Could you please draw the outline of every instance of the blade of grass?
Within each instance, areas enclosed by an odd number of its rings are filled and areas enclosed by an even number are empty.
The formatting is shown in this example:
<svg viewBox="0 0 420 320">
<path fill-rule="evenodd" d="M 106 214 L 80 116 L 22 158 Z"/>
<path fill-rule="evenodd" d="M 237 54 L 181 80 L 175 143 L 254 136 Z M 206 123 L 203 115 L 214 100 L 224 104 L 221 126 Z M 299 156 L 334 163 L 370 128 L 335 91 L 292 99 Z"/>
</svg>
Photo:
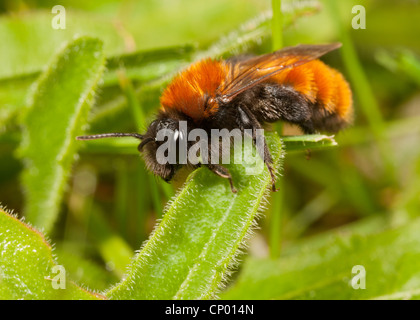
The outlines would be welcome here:
<svg viewBox="0 0 420 320">
<path fill-rule="evenodd" d="M 144 132 L 147 128 L 146 127 L 146 118 L 144 113 L 137 99 L 133 86 L 131 82 L 126 76 L 124 71 L 120 69 L 119 75 L 119 79 L 121 87 L 125 94 L 129 108 L 134 117 L 135 122 L 138 129 Z M 162 212 L 161 197 L 160 199 L 159 189 L 163 189 L 164 193 L 170 197 L 174 193 L 170 193 L 168 188 L 163 188 L 161 183 L 160 183 L 150 175 L 149 178 L 150 185 L 152 186 L 151 190 L 152 192 L 153 202 L 157 213 Z"/>
<path fill-rule="evenodd" d="M 205 50 L 197 53 L 195 59 L 199 59 L 207 57 L 224 57 L 249 51 L 249 48 L 256 44 L 260 44 L 263 40 L 272 36 L 276 37 L 274 50 L 281 48 L 282 36 L 283 29 L 292 25 L 296 19 L 308 15 L 315 13 L 319 8 L 319 3 L 316 1 L 302 1 L 284 2 L 279 5 L 280 0 L 274 0 L 275 18 L 272 11 L 268 11 L 263 13 L 241 25 L 238 29 L 231 32 Z M 273 23 L 273 17 L 275 20 L 274 25 Z"/>
<path fill-rule="evenodd" d="M 281 252 L 281 244 L 283 232 L 284 200 L 284 182 L 280 178 L 276 184 L 276 188 L 279 189 L 273 197 L 271 210 L 269 218 L 269 246 L 270 258 L 275 259 L 279 257 Z"/>
<path fill-rule="evenodd" d="M 196 49 L 193 45 L 183 45 L 181 46 L 177 46 L 165 48 L 159 48 L 151 50 L 138 51 L 138 52 L 111 57 L 107 59 L 107 73 L 105 74 L 104 81 L 106 85 L 108 85 L 119 82 L 121 86 L 121 70 L 124 69 L 124 76 L 132 80 L 140 80 L 144 82 L 164 76 L 179 68 L 179 65 L 191 61 L 191 58 Z"/>
<path fill-rule="evenodd" d="M 281 0 L 272 0 L 272 51 L 274 51 L 278 50 L 283 47 L 283 17 L 281 5 Z"/>
<path fill-rule="evenodd" d="M 375 232 L 365 235 L 352 232 L 348 236 L 336 232 L 329 235 L 329 239 L 319 246 L 313 237 L 303 242 L 295 249 L 295 253 L 275 261 L 267 259 L 251 259 L 246 262 L 237 283 L 222 295 L 222 299 L 318 299 L 322 300 L 335 299 L 414 299 L 418 298 L 420 275 L 418 262 L 420 257 L 419 247 L 420 241 L 418 230 L 420 226 L 420 220 L 416 219 L 410 223 L 397 229 Z M 358 265 L 364 267 L 366 274 L 366 290 L 355 290 L 352 284 L 352 280 L 360 280 L 354 276 L 362 274 L 353 271 L 353 267 Z"/>
<path fill-rule="evenodd" d="M 128 197 L 129 191 L 129 178 L 130 174 L 129 169 L 127 163 L 124 159 L 118 159 L 115 166 L 116 168 L 115 177 L 116 181 L 115 188 L 115 196 L 114 215 L 118 223 L 118 232 L 123 238 L 127 239 L 128 237 L 129 205 L 129 201 Z"/>
<path fill-rule="evenodd" d="M 163 207 L 161 197 L 159 191 L 158 185 L 157 178 L 152 175 L 151 173 L 147 173 L 147 177 L 149 184 L 150 191 L 152 199 L 153 207 L 157 217 L 160 218 L 163 211 Z"/>
<path fill-rule="evenodd" d="M 284 232 L 287 234 L 288 239 L 293 238 L 297 238 L 304 233 L 310 225 L 318 219 L 336 203 L 336 197 L 333 197 L 328 189 L 323 190 L 304 206 L 300 211 L 296 213 L 290 221 L 288 221 L 287 226 Z"/>
<path fill-rule="evenodd" d="M 99 252 L 104 261 L 107 265 L 108 269 L 112 270 L 119 278 L 121 278 L 130 262 L 133 252 L 132 248 L 129 245 L 119 234 L 114 231 L 105 218 L 103 210 L 98 206 L 93 203 L 90 207 L 90 216 L 88 221 L 81 221 L 88 229 L 88 234 L 96 244 Z M 84 217 L 80 218 L 84 220 Z"/>
<path fill-rule="evenodd" d="M 120 279 L 133 254 L 133 250 L 123 237 L 123 232 L 117 233 L 110 222 L 105 211 L 95 202 L 94 195 L 96 188 L 96 174 L 88 167 L 82 168 L 75 172 L 68 205 L 69 213 L 67 216 L 66 229 L 70 228 L 75 221 L 84 228 L 83 235 L 79 232 L 78 240 L 84 243 L 94 243 L 108 270 L 113 272 Z M 61 249 L 72 251 L 72 248 L 65 245 L 72 243 L 72 239 L 67 239 L 74 233 L 67 229 L 64 235 L 64 245 Z M 115 219 L 122 225 L 125 213 L 119 212 Z M 81 256 L 86 254 L 87 246 L 82 247 Z M 116 208 L 121 205 L 118 201 L 119 196 L 117 193 Z M 117 175 L 121 169 L 117 168 Z"/>
<path fill-rule="evenodd" d="M 282 179 L 280 179 L 281 186 L 277 186 L 278 190 L 277 194 L 274 195 L 272 209 L 269 218 L 270 223 L 269 236 L 270 257 L 274 259 L 280 257 L 282 230 L 282 220 L 284 207 L 283 204 L 284 189 L 283 188 L 284 184 Z M 272 33 L 272 52 L 281 49 L 283 45 L 283 16 L 281 4 L 281 0 L 272 0 L 272 19 L 271 23 Z M 281 135 L 283 131 L 282 125 L 280 122 L 276 124 L 276 131 Z"/>
<path fill-rule="evenodd" d="M 377 144 L 379 148 L 379 151 L 385 165 L 384 176 L 388 178 L 390 182 L 395 183 L 396 179 L 394 162 L 392 156 L 393 152 L 390 143 L 386 136 L 385 123 L 378 104 L 374 95 L 372 89 L 358 57 L 347 27 L 343 23 L 344 19 L 342 19 L 338 9 L 338 2 L 334 0 L 327 0 L 328 5 L 331 14 L 334 18 L 335 25 L 340 32 L 340 39 L 343 45 L 340 51 L 341 52 L 343 61 L 360 105 L 362 111 L 368 122 Z M 351 25 L 349 21 L 348 26 Z"/>
<path fill-rule="evenodd" d="M 144 131 L 146 128 L 146 120 L 145 115 L 143 111 L 138 102 L 132 83 L 126 75 L 125 69 L 119 69 L 117 73 L 120 86 L 125 95 L 127 102 L 127 104 L 134 118 L 136 126 L 139 131 Z"/>
<path fill-rule="evenodd" d="M 420 86 L 420 59 L 412 52 L 408 50 L 400 50 L 394 55 L 389 52 L 383 50 L 378 52 L 375 56 L 376 60 L 381 64 L 390 70 L 394 72 L 401 70 Z"/>
<path fill-rule="evenodd" d="M 280 190 L 273 198 L 273 203 L 269 222 L 270 226 L 269 233 L 270 257 L 274 259 L 280 257 L 282 232 L 283 224 L 283 217 L 284 205 L 283 207 L 284 196 L 282 187 L 285 183 L 281 179 L 277 186 Z M 298 152 L 316 149 L 336 146 L 337 144 L 333 136 L 317 135 L 302 135 L 300 136 L 283 136 L 282 139 L 284 146 L 286 152 Z"/>
</svg>

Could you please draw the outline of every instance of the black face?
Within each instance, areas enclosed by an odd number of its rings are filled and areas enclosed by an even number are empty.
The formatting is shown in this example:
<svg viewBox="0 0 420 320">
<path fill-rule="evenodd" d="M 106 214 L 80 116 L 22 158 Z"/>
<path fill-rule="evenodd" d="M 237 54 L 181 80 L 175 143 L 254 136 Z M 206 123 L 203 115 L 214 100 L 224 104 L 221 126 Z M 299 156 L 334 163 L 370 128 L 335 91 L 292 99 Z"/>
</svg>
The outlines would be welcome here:
<svg viewBox="0 0 420 320">
<path fill-rule="evenodd" d="M 159 147 L 168 142 L 169 139 L 176 143 L 180 139 L 184 139 L 184 135 L 179 133 L 179 121 L 169 118 L 162 118 L 154 121 L 150 124 L 145 135 L 144 134 L 143 139 L 138 148 L 138 149 L 143 155 L 147 168 L 156 175 L 159 176 L 166 181 L 170 181 L 175 173 L 177 164 L 173 162 L 169 163 L 162 156 L 158 151 Z M 163 154 L 163 156 L 167 156 L 167 154 Z"/>
<path fill-rule="evenodd" d="M 78 136 L 76 140 L 89 140 L 106 138 L 125 137 L 133 137 L 142 141 L 137 148 L 143 155 L 147 168 L 156 175 L 167 181 L 171 180 L 178 166 L 179 153 L 178 146 L 182 143 L 187 143 L 187 128 L 180 128 L 180 121 L 182 118 L 177 117 L 177 114 L 168 115 L 163 113 L 158 115 L 158 119 L 153 121 L 149 126 L 146 133 L 144 135 L 136 133 L 108 133 L 82 136 Z M 166 147 L 170 145 L 171 151 Z M 166 144 L 165 147 L 161 145 Z"/>
</svg>

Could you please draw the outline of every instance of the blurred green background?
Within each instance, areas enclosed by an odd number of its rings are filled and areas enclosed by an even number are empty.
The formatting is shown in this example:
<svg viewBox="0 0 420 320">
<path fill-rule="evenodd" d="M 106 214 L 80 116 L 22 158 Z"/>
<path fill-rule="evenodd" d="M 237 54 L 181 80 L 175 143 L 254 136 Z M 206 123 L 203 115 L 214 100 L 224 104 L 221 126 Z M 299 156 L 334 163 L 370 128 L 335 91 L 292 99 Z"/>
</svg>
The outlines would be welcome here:
<svg viewBox="0 0 420 320">
<path fill-rule="evenodd" d="M 336 136 L 338 147 L 304 153 L 288 153 L 285 157 L 281 192 L 270 199 L 266 216 L 260 222 L 261 228 L 250 246 L 250 255 L 277 256 L 284 250 L 293 250 L 293 245 L 329 231 L 349 227 L 377 232 L 387 227 L 407 223 L 420 214 L 420 42 L 419 38 L 420 2 L 413 0 L 364 0 L 362 4 L 366 9 L 366 29 L 353 29 L 350 24 L 355 15 L 351 10 L 359 1 L 283 1 L 284 8 L 295 12 L 284 16 L 283 44 L 343 42 L 343 48 L 327 56 L 325 61 L 343 72 L 354 90 L 355 123 L 352 127 Z M 192 0 L 94 1 L 11 1 L 0 1 L 0 196 L 0 204 L 24 216 L 24 198 L 20 177 L 23 166 L 15 154 L 20 140 L 20 114 L 27 104 L 27 98 L 32 83 L 58 50 L 76 35 L 89 35 L 103 39 L 108 66 L 95 103 L 89 133 L 139 131 L 131 115 L 129 95 L 125 83 L 130 81 L 135 99 L 149 120 L 159 106 L 159 94 L 170 75 L 200 56 L 227 56 L 242 52 L 262 53 L 271 51 L 272 45 L 269 19 L 263 17 L 271 11 L 271 0 L 196 1 Z M 82 149 L 68 182 L 59 218 L 50 237 L 75 279 L 100 291 L 120 278 L 129 259 L 151 232 L 167 201 L 174 193 L 175 187 L 161 182 L 145 170 L 144 163 L 135 152 L 121 148 Z M 51 27 L 51 8 L 58 3 L 66 7 L 66 30 L 56 30 Z M 162 59 L 149 64 L 134 60 L 137 53 L 145 50 L 153 57 L 162 53 Z M 296 128 L 285 125 L 283 134 L 297 134 Z M 161 48 L 180 47 L 177 54 L 170 50 L 167 58 Z M 244 36 L 242 40 L 235 37 L 235 30 Z"/>
</svg>

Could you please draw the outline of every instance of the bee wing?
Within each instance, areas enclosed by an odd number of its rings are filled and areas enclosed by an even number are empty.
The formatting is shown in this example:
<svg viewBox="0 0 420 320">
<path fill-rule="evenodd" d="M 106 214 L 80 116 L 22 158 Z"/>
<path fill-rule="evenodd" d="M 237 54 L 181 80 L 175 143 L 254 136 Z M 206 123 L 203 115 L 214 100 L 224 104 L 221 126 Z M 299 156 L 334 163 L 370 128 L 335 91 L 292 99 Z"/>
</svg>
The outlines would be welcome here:
<svg viewBox="0 0 420 320">
<path fill-rule="evenodd" d="M 341 43 L 335 43 L 324 45 L 300 45 L 292 47 L 288 47 L 278 51 L 244 60 L 240 60 L 236 62 L 232 62 L 231 71 L 227 83 L 221 91 L 219 96 L 222 102 L 227 103 L 242 92 L 249 89 L 288 68 L 293 68 L 308 62 L 314 60 L 331 51 L 341 47 Z"/>
</svg>

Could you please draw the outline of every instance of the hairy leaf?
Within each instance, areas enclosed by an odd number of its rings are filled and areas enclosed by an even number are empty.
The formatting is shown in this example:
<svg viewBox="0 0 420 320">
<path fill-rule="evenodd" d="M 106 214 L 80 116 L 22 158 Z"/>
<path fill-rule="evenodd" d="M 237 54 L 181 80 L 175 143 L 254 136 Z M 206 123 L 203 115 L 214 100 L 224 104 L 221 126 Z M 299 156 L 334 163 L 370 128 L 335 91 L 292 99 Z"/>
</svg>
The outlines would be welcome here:
<svg viewBox="0 0 420 320">
<path fill-rule="evenodd" d="M 35 226 L 43 228 L 48 233 L 51 229 L 58 215 L 61 200 L 68 175 L 77 150 L 75 137 L 82 132 L 82 128 L 86 125 L 88 113 L 93 101 L 95 90 L 102 75 L 104 67 L 104 58 L 101 41 L 86 36 L 75 40 L 68 45 L 60 52 L 35 84 L 28 109 L 23 119 L 23 135 L 19 154 L 24 162 L 23 185 L 25 190 L 26 200 L 25 214 Z"/>
<path fill-rule="evenodd" d="M 229 273 L 231 267 L 251 228 L 262 203 L 266 196 L 267 188 L 271 187 L 270 176 L 258 154 L 251 158 L 249 153 L 254 148 L 249 144 L 244 144 L 244 160 L 242 164 L 228 165 L 238 192 L 237 194 L 232 193 L 228 181 L 213 174 L 206 168 L 202 168 L 192 173 L 185 185 L 167 208 L 163 218 L 145 245 L 135 258 L 125 279 L 105 294 L 112 299 L 200 299 L 213 298 Z M 268 143 L 277 168 L 281 157 L 281 143 L 276 134 L 267 134 Z M 261 172 L 252 172 L 252 168 L 261 169 Z"/>
<path fill-rule="evenodd" d="M 67 278 L 65 268 L 57 264 L 52 254 L 52 250 L 51 246 L 42 234 L 37 230 L 27 225 L 13 216 L 8 214 L 0 208 L 0 299 L 31 299 L 35 300 L 46 299 L 50 300 L 65 299 L 103 299 L 103 296 L 96 294 L 78 286 Z"/>
</svg>

